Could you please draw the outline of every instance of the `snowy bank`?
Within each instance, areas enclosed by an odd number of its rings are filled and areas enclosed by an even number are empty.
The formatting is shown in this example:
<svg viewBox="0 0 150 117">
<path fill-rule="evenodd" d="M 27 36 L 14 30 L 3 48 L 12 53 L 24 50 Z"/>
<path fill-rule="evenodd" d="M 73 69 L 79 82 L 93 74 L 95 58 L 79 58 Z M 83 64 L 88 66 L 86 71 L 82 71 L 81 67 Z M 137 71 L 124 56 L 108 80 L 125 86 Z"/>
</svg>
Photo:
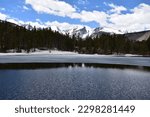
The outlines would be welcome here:
<svg viewBox="0 0 150 117">
<path fill-rule="evenodd" d="M 24 52 L 20 53 L 14 53 L 16 52 L 12 53 L 0 53 L 0 56 L 4 56 L 7 55 L 5 56 L 10 55 L 74 55 L 79 54 L 75 52 L 65 51 L 52 50 L 48 51 L 50 50 L 36 50 L 38 51 L 28 53 Z"/>
<path fill-rule="evenodd" d="M 76 52 L 65 51 L 55 50 L 41 50 L 37 49 L 35 50 L 37 51 L 28 53 L 24 51 L 20 52 L 22 53 L 12 52 L 4 53 L 0 53 L 0 56 L 10 56 L 8 55 L 12 56 L 10 55 L 14 56 L 18 56 L 31 55 L 76 55 L 84 57 L 85 56 L 92 56 L 90 57 L 94 56 L 98 56 L 105 57 L 105 56 L 110 57 L 108 56 L 113 57 L 142 57 L 142 55 L 128 54 L 113 54 L 109 55 L 99 54 L 80 54 Z"/>
</svg>

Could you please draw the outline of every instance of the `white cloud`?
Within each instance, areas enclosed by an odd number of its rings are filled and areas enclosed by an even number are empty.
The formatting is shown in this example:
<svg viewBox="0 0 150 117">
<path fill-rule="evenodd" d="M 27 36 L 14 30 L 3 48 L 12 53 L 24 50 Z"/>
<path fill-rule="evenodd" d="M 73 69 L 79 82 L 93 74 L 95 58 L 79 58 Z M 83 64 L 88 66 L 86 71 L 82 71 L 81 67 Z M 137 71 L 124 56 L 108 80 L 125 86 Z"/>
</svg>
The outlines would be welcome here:
<svg viewBox="0 0 150 117">
<path fill-rule="evenodd" d="M 118 29 L 126 31 L 124 30 L 126 30 L 130 32 L 137 31 L 141 31 L 146 29 L 150 29 L 150 5 L 145 4 L 141 4 L 136 7 L 130 10 L 132 11 L 130 13 L 122 14 L 113 14 L 109 15 L 109 22 L 112 22 L 108 24 L 108 26 L 115 27 Z"/>
<path fill-rule="evenodd" d="M 36 26 L 38 28 L 42 27 L 43 28 L 47 27 L 46 26 L 46 25 L 41 23 L 37 21 L 34 22 L 30 21 L 26 21 L 26 22 L 18 19 L 16 18 L 11 17 L 8 15 L 4 14 L 0 12 L 0 20 L 5 20 L 12 23 L 20 25 L 29 25 L 30 24 L 32 26 Z"/>
<path fill-rule="evenodd" d="M 72 18 L 77 18 L 81 20 L 83 22 L 89 22 L 94 21 L 100 24 L 100 26 L 105 27 L 109 27 L 124 31 L 132 32 L 137 31 L 150 30 L 150 5 L 148 5 L 143 3 L 141 4 L 140 4 L 136 7 L 130 10 L 131 11 L 124 14 L 120 13 L 123 11 L 127 11 L 127 9 L 125 7 L 121 6 L 117 6 L 113 4 L 109 4 L 109 5 L 112 9 L 109 12 L 109 13 L 100 11 L 81 11 L 80 13 L 76 13 L 72 14 Z M 111 15 L 110 13 L 111 12 Z"/>
<path fill-rule="evenodd" d="M 75 28 L 76 27 L 81 28 L 85 26 L 85 25 L 75 24 L 70 24 L 66 22 L 61 22 L 55 21 L 49 22 L 51 21 L 46 22 L 42 22 L 40 19 L 36 19 L 36 21 L 23 21 L 16 18 L 10 17 L 8 15 L 0 13 L 0 19 L 3 20 L 10 21 L 8 22 L 14 23 L 20 25 L 29 25 L 29 24 L 34 27 L 34 26 L 38 28 L 44 28 L 48 27 L 55 26 L 61 29 L 61 30 L 65 30 Z M 87 28 L 91 28 L 90 27 L 86 26 Z"/>
<path fill-rule="evenodd" d="M 74 13 L 71 15 L 69 16 L 72 18 L 80 19 L 82 22 L 90 22 L 94 21 L 102 25 L 105 25 L 107 21 L 107 15 L 105 12 L 95 11 L 90 12 L 92 11 L 86 11 L 84 10 L 79 13 Z"/>
<path fill-rule="evenodd" d="M 141 13 L 145 13 L 150 12 L 150 5 L 142 3 L 138 5 L 138 6 L 131 10 L 133 12 Z"/>
<path fill-rule="evenodd" d="M 112 8 L 110 11 L 112 13 L 118 13 L 119 14 L 123 11 L 127 11 L 127 9 L 123 6 L 119 6 L 115 5 L 112 3 L 107 5 Z M 106 3 L 105 2 L 105 4 L 106 4 Z"/>
<path fill-rule="evenodd" d="M 24 11 L 25 10 L 29 10 L 30 9 L 26 6 L 23 6 Z"/>
<path fill-rule="evenodd" d="M 64 17 L 69 15 L 70 14 L 71 14 L 77 10 L 74 8 L 74 7 L 67 3 L 63 1 L 55 0 L 26 0 L 25 2 L 26 4 L 30 4 L 34 10 L 40 13 L 44 13 L 56 15 L 60 16 L 64 16 Z"/>
<path fill-rule="evenodd" d="M 33 9 L 39 13 L 44 13 L 60 16 L 66 17 L 65 16 L 69 17 L 73 19 L 78 19 L 82 21 L 80 22 L 91 22 L 93 21 L 98 23 L 102 26 L 103 26 L 107 25 L 108 18 L 108 14 L 104 12 L 100 11 L 95 11 L 97 10 L 92 11 L 88 11 L 84 10 L 77 12 L 75 8 L 69 4 L 63 1 L 55 0 L 26 0 L 26 4 L 30 4 L 31 5 Z M 123 10 L 121 6 L 121 10 L 119 6 L 117 6 L 118 7 L 114 10 L 117 10 L 118 13 L 120 11 Z M 88 1 L 83 0 L 85 1 L 82 0 L 82 4 L 83 3 Z M 113 6 L 115 7 L 117 7 L 115 6 Z M 81 0 L 80 1 L 81 3 Z"/>
<path fill-rule="evenodd" d="M 40 13 L 45 13 L 54 15 L 58 16 L 62 16 L 65 17 L 65 16 L 69 17 L 73 19 L 79 19 L 83 22 L 90 22 L 94 21 L 97 22 L 102 25 L 106 24 L 107 20 L 107 14 L 103 12 L 99 11 L 86 11 L 84 10 L 77 12 L 77 9 L 69 4 L 63 1 L 55 0 L 26 0 L 26 4 L 30 4 L 34 10 Z M 80 0 L 78 2 L 82 3 L 86 3 L 89 1 L 85 0 Z"/>
<path fill-rule="evenodd" d="M 112 4 L 108 4 L 106 5 L 110 7 L 110 10 L 106 11 L 106 12 L 94 10 L 95 11 L 89 11 L 85 10 L 79 11 L 77 12 L 76 8 L 65 2 L 57 0 L 26 0 L 26 4 L 30 4 L 34 10 L 40 13 L 46 13 L 55 15 L 60 16 L 66 16 L 73 19 L 78 19 L 82 21 L 80 22 L 91 22 L 93 21 L 98 23 L 103 27 L 109 27 L 120 30 L 124 31 L 133 32 L 135 31 L 150 30 L 150 5 L 142 3 L 135 7 L 131 9 L 128 9 L 129 12 L 125 12 L 123 15 L 122 11 L 127 11 L 127 9 L 123 6 L 119 6 Z M 61 23 L 56 21 L 52 22 L 43 22 L 39 20 L 41 19 L 38 19 L 34 22 L 24 22 L 26 23 L 30 23 L 30 24 L 38 26 L 38 27 L 43 26 L 50 26 L 54 25 L 62 28 L 62 29 L 66 29 L 76 25 L 77 24 L 73 24 L 65 23 L 67 22 Z M 12 21 L 13 22 L 17 21 L 12 19 L 14 19 L 15 18 L 11 18 L 7 15 L 0 13 L 0 19 L 4 20 L 8 19 Z M 19 19 L 18 22 L 21 22 Z"/>
</svg>

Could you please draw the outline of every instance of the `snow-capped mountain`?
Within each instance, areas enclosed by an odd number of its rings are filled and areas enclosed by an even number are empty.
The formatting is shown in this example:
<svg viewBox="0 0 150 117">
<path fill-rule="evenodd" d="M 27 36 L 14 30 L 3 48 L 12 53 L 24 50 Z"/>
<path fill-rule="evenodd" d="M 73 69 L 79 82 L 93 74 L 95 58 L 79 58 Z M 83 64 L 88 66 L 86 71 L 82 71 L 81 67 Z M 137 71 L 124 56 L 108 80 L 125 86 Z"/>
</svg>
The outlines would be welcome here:
<svg viewBox="0 0 150 117">
<path fill-rule="evenodd" d="M 103 27 L 91 28 L 87 26 L 75 25 L 68 28 L 70 29 L 63 29 L 60 27 L 53 25 L 55 26 L 48 26 L 37 23 L 31 23 L 32 25 L 31 24 L 30 26 L 30 22 L 25 23 L 23 22 L 18 22 L 17 20 L 13 20 L 7 19 L 8 22 L 13 23 L 11 24 L 15 26 L 19 25 L 17 26 L 22 26 L 26 28 L 27 29 L 33 30 L 31 29 L 36 28 L 38 29 L 43 28 L 50 28 L 54 31 L 56 31 L 60 33 L 66 35 L 64 34 L 68 34 L 72 37 L 73 35 L 77 37 L 79 37 L 83 39 L 84 39 L 89 36 L 93 38 L 97 36 L 101 36 L 103 34 L 111 34 L 109 35 L 116 34 L 125 34 L 126 37 L 130 40 L 134 40 L 138 41 L 147 40 L 150 36 L 150 30 L 142 31 L 138 32 L 126 33 L 128 32 L 123 32 L 119 30 L 113 28 L 107 27 Z M 4 21 L 2 20 L 0 20 L 0 21 Z"/>
<path fill-rule="evenodd" d="M 101 36 L 103 34 L 111 34 L 109 35 L 116 34 L 123 34 L 125 33 L 118 30 L 112 28 L 104 27 L 98 27 L 96 28 L 95 28 L 90 36 L 94 38 L 94 37 L 99 36 Z"/>
<path fill-rule="evenodd" d="M 6 20 L 17 25 L 25 27 L 27 29 L 33 29 L 34 27 L 38 29 L 39 28 L 50 28 L 54 31 L 56 31 L 63 34 L 69 34 L 70 36 L 74 36 L 73 35 L 77 37 L 83 38 L 83 39 L 89 36 L 96 37 L 94 36 L 99 36 L 103 33 L 116 34 L 122 34 L 124 33 L 120 31 L 112 28 L 104 27 L 92 28 L 87 26 L 77 25 L 73 25 L 67 29 L 63 29 L 62 27 L 59 27 L 55 25 L 46 25 L 36 22 L 23 22 L 15 20 L 8 19 Z"/>
<path fill-rule="evenodd" d="M 70 29 L 65 31 L 65 33 L 70 35 L 71 36 L 75 35 L 73 36 L 78 37 L 85 39 L 83 38 L 86 38 L 88 36 L 90 36 L 92 32 L 92 28 L 86 27 L 76 27 L 72 29 Z"/>
<path fill-rule="evenodd" d="M 83 38 L 83 39 L 89 36 L 92 37 L 100 36 L 105 33 L 110 34 L 124 34 L 124 33 L 118 30 L 117 30 L 110 28 L 105 28 L 107 27 L 103 28 L 99 27 L 94 29 L 89 27 L 83 26 L 84 27 L 79 27 L 77 26 L 70 29 L 64 30 L 62 30 L 58 27 L 53 26 L 50 28 L 54 31 L 57 31 L 63 34 L 69 34 L 70 36 L 74 36 L 73 35 L 77 37 Z"/>
<path fill-rule="evenodd" d="M 91 29 L 93 28 L 82 26 L 84 27 L 78 26 L 74 27 L 67 30 L 61 30 L 59 27 L 55 26 L 51 26 L 50 28 L 54 31 L 56 31 L 60 33 L 65 35 L 68 34 L 72 37 L 74 35 L 75 37 L 79 37 L 83 39 L 84 39 L 89 36 L 90 37 L 95 38 L 93 37 L 101 36 L 103 34 L 111 34 L 109 35 L 116 34 L 125 34 L 125 35 L 129 40 L 140 41 L 146 40 L 150 37 L 150 33 L 149 29 L 148 31 L 135 32 L 129 33 L 122 32 L 122 31 L 111 28 L 103 27 L 98 27 L 94 29 Z M 22 25 L 23 26 L 27 28 L 28 29 L 33 29 L 33 26 L 29 25 L 24 25 L 26 24 Z M 48 26 L 47 28 L 49 28 Z"/>
<path fill-rule="evenodd" d="M 56 31 L 60 33 L 65 35 L 68 34 L 72 37 L 74 35 L 75 37 L 79 37 L 83 39 L 84 39 L 89 36 L 90 37 L 95 38 L 93 37 L 101 36 L 103 34 L 111 34 L 109 35 L 116 34 L 125 34 L 126 37 L 130 40 L 135 40 L 140 41 L 147 40 L 150 36 L 150 31 L 144 31 L 138 32 L 128 33 L 122 32 L 122 31 L 111 28 L 105 27 L 98 27 L 93 29 L 89 27 L 85 26 L 76 26 L 72 28 L 65 30 L 63 30 L 56 26 L 51 26 L 50 28 L 54 31 Z M 25 24 L 23 25 L 21 25 L 27 28 L 28 29 L 33 29 L 33 26 Z M 40 27 L 35 27 L 38 28 Z M 49 28 L 48 26 L 47 28 Z"/>
</svg>

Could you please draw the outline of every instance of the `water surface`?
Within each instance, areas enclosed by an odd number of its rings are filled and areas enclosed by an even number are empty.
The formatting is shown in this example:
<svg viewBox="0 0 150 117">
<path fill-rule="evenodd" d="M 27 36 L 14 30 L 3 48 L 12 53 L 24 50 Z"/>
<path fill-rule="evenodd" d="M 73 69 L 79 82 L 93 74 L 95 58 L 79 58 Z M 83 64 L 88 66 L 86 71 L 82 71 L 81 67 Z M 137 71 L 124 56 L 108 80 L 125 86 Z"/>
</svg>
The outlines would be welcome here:
<svg viewBox="0 0 150 117">
<path fill-rule="evenodd" d="M 150 99 L 150 70 L 145 70 L 134 68 L 120 68 L 98 67 L 86 66 L 83 64 L 79 66 L 73 65 L 75 66 L 54 67 L 42 69 L 4 69 L 0 69 L 0 99 L 49 99 L 53 100 L 58 99 Z"/>
</svg>

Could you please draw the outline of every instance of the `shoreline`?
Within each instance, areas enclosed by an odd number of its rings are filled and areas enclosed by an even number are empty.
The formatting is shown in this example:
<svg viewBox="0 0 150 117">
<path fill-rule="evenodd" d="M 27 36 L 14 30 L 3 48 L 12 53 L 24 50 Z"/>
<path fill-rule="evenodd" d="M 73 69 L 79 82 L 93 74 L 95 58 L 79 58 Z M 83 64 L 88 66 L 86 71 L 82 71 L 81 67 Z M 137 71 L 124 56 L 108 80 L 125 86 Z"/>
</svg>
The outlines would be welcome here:
<svg viewBox="0 0 150 117">
<path fill-rule="evenodd" d="M 44 63 L 35 62 L 37 63 L 0 63 L 0 70 L 3 70 L 8 69 L 6 70 L 12 69 L 16 70 L 18 69 L 22 70 L 20 69 L 30 69 L 28 70 L 33 69 L 31 70 L 38 69 L 43 69 L 58 68 L 74 68 L 74 67 L 76 68 L 80 67 L 85 68 L 83 67 L 92 68 L 104 68 L 119 69 L 133 69 L 150 71 L 150 66 L 143 66 L 133 65 L 119 64 L 115 64 L 99 63 L 50 63 L 44 62 L 46 63 L 42 62 Z"/>
<path fill-rule="evenodd" d="M 145 55 L 131 54 L 82 54 L 75 52 L 67 51 L 53 50 L 39 50 L 37 51 L 28 53 L 24 52 L 18 52 L 20 53 L 15 52 L 1 53 L 0 52 L 0 56 L 17 56 L 21 55 L 19 56 L 24 55 L 84 55 L 87 56 L 85 55 L 89 56 L 87 55 L 92 56 L 109 56 L 113 57 L 111 56 L 118 57 L 150 57 L 150 55 Z"/>
</svg>

